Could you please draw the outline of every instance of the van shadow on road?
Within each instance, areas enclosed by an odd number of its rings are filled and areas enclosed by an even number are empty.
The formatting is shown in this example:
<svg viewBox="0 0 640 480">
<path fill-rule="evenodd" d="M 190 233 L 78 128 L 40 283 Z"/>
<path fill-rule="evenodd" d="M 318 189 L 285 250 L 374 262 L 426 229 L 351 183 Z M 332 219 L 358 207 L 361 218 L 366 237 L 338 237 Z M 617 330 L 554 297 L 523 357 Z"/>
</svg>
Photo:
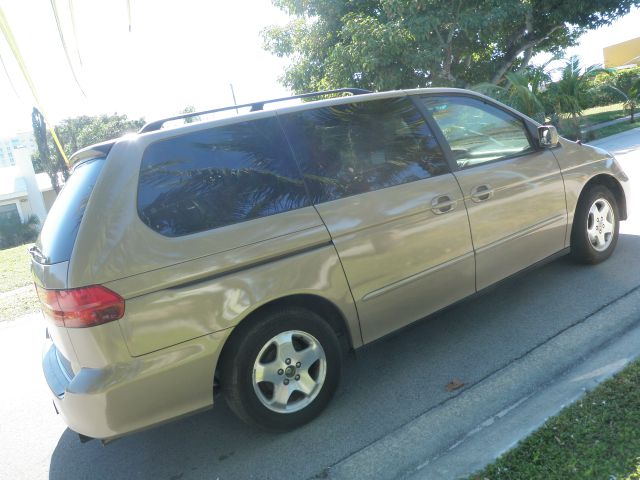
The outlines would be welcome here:
<svg viewBox="0 0 640 480">
<path fill-rule="evenodd" d="M 346 360 L 343 380 L 335 399 L 321 416 L 310 424 L 288 434 L 273 434 L 255 430 L 237 420 L 220 397 L 213 410 L 124 438 L 104 447 L 97 441 L 81 444 L 76 434 L 67 429 L 60 438 L 51 459 L 50 479 L 154 478 L 163 479 L 222 478 L 306 478 L 314 475 L 455 395 L 463 394 L 466 389 L 607 304 L 640 286 L 640 269 L 636 267 L 640 252 L 640 236 L 621 235 L 616 252 L 607 262 L 597 266 L 577 265 L 564 258 L 524 274 L 471 301 L 458 305 L 371 345 Z M 455 392 L 447 392 L 445 384 L 457 378 L 466 385 Z"/>
</svg>

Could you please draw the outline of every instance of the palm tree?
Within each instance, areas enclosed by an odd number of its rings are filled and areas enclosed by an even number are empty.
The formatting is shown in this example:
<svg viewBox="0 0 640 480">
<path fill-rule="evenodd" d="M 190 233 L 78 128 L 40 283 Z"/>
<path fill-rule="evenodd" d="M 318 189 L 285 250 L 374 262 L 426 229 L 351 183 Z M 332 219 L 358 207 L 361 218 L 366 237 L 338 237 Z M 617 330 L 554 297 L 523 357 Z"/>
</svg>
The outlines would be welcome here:
<svg viewBox="0 0 640 480">
<path fill-rule="evenodd" d="M 570 119 L 572 134 L 578 138 L 582 136 L 579 127 L 583 109 L 589 89 L 588 80 L 599 72 L 603 71 L 600 65 L 593 65 L 583 69 L 577 56 L 573 56 L 566 60 L 565 66 L 561 70 L 561 78 L 557 81 L 550 84 L 547 93 L 549 99 L 556 113 L 561 114 L 569 115 Z"/>
<path fill-rule="evenodd" d="M 507 93 L 508 91 L 508 102 L 510 106 L 543 123 L 544 123 L 544 107 L 538 96 L 538 89 L 531 86 L 530 77 L 524 72 L 511 72 L 505 75 L 508 82 Z"/>
<path fill-rule="evenodd" d="M 504 78 L 506 78 L 505 85 L 496 85 L 489 83 L 484 83 L 474 86 L 473 89 L 480 92 L 492 96 L 534 119 L 544 123 L 545 117 L 545 109 L 541 99 L 541 94 L 546 84 L 550 82 L 551 78 L 547 70 L 548 64 L 556 58 L 554 58 L 542 65 L 538 66 L 529 66 L 514 72 L 507 73 Z"/>
<path fill-rule="evenodd" d="M 582 108 L 589 90 L 588 80 L 595 75 L 603 70 L 600 65 L 592 65 L 583 70 L 580 64 L 580 59 L 576 56 L 568 58 L 564 67 L 562 67 L 560 80 L 553 83 L 549 86 L 549 93 L 558 113 L 570 114 L 573 119 L 582 115 Z"/>
<path fill-rule="evenodd" d="M 623 100 L 623 109 L 630 114 L 630 123 L 634 123 L 635 119 L 634 115 L 640 101 L 640 77 L 638 77 L 629 85 L 617 87 L 613 85 L 606 85 L 605 87 L 617 93 Z"/>
</svg>

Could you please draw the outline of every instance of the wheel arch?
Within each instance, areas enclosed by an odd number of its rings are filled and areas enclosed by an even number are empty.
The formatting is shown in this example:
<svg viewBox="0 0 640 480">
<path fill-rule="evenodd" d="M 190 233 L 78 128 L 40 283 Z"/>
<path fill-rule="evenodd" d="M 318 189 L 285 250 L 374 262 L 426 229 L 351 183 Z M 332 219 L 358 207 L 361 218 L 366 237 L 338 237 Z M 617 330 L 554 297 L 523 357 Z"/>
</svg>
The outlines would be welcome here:
<svg viewBox="0 0 640 480">
<path fill-rule="evenodd" d="M 600 185 L 605 187 L 611 191 L 615 198 L 620 216 L 620 220 L 627 220 L 627 201 L 623 187 L 617 179 L 613 176 L 605 173 L 601 173 L 591 178 L 583 187 L 576 203 L 576 209 L 577 209 L 584 196 L 593 186 Z"/>
<path fill-rule="evenodd" d="M 331 301 L 319 295 L 302 293 L 300 294 L 294 294 L 271 300 L 257 307 L 244 317 L 233 329 L 222 348 L 216 368 L 214 386 L 218 386 L 218 370 L 220 366 L 224 361 L 229 347 L 236 336 L 242 335 L 245 330 L 251 327 L 252 322 L 266 312 L 270 310 L 284 307 L 295 306 L 302 307 L 313 311 L 321 316 L 330 326 L 335 333 L 342 348 L 346 352 L 354 349 L 354 344 L 351 332 L 346 318 L 339 308 Z"/>
</svg>

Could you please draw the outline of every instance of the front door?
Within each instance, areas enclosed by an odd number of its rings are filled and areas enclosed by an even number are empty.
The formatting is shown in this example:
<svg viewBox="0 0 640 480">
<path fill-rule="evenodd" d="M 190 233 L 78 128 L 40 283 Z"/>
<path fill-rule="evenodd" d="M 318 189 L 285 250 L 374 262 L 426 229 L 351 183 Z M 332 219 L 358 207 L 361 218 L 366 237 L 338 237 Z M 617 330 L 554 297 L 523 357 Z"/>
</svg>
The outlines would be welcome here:
<svg viewBox="0 0 640 480">
<path fill-rule="evenodd" d="M 479 290 L 563 249 L 567 224 L 567 217 L 563 182 L 558 164 L 552 152 L 535 148 L 522 119 L 481 99 L 459 95 L 425 95 L 421 100 L 438 125 L 447 141 L 458 168 L 454 173 L 464 194 L 464 201 L 468 211 L 476 260 L 477 289 Z"/>
<path fill-rule="evenodd" d="M 408 98 L 395 98 L 356 102 L 347 99 L 345 104 L 281 115 L 281 120 L 295 153 L 315 205 L 327 227 L 345 271 L 359 314 L 364 342 L 368 342 L 426 315 L 474 292 L 474 261 L 468 220 L 461 192 L 429 127 Z"/>
</svg>

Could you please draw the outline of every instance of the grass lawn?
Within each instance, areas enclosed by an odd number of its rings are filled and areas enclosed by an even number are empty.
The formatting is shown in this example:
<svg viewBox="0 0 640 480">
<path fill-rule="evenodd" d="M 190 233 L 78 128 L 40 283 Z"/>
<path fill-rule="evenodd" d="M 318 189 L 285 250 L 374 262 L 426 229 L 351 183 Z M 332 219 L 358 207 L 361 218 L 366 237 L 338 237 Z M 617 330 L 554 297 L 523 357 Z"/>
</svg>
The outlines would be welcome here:
<svg viewBox="0 0 640 480">
<path fill-rule="evenodd" d="M 31 259 L 28 248 L 32 245 L 28 244 L 4 250 L 0 250 L 0 293 L 7 292 L 26 285 L 33 283 L 30 271 Z"/>
<path fill-rule="evenodd" d="M 591 139 L 598 139 L 606 137 L 629 130 L 640 127 L 640 122 L 638 121 L 632 123 L 625 121 L 589 132 Z"/>
<path fill-rule="evenodd" d="M 540 429 L 485 469 L 471 476 L 472 480 L 566 479 L 640 480 L 640 361 L 636 361 L 624 370 L 592 391 L 575 404 L 566 408 L 557 416 L 552 418 Z"/>
<path fill-rule="evenodd" d="M 619 103 L 606 106 L 596 107 L 584 110 L 582 113 L 583 117 L 583 126 L 592 125 L 612 120 L 626 116 L 625 112 L 624 112 L 622 103 Z"/>
<path fill-rule="evenodd" d="M 39 310 L 39 303 L 34 289 L 32 285 L 33 281 L 30 271 L 30 256 L 27 251 L 29 244 L 16 247 L 4 250 L 0 250 L 0 321 L 12 320 L 24 314 L 35 312 Z"/>
</svg>

